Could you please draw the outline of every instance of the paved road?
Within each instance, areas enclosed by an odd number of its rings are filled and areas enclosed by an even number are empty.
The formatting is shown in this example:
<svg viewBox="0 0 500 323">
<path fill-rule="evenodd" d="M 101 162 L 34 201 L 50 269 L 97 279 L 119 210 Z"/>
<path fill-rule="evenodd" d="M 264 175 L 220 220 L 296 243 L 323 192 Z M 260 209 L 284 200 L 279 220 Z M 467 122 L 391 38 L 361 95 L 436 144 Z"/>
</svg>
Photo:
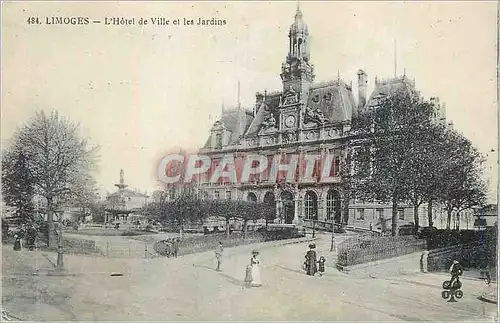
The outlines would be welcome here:
<svg viewBox="0 0 500 323">
<path fill-rule="evenodd" d="M 70 272 L 87 271 L 83 277 L 39 277 L 45 286 L 62 282 L 71 292 L 71 297 L 56 299 L 53 314 L 48 309 L 49 304 L 44 304 L 39 319 L 92 320 L 129 320 L 133 321 L 154 320 L 275 320 L 382 320 L 386 321 L 405 320 L 487 320 L 495 313 L 496 305 L 476 300 L 485 288 L 484 282 L 476 281 L 464 281 L 464 296 L 458 303 L 449 303 L 442 299 L 440 286 L 443 276 L 433 274 L 404 276 L 382 279 L 361 279 L 347 276 L 329 267 L 324 277 L 309 277 L 300 270 L 308 242 L 271 248 L 259 247 L 261 253 L 263 288 L 243 288 L 244 269 L 249 261 L 252 247 L 246 246 L 226 250 L 223 273 L 214 271 L 214 260 L 211 252 L 170 259 L 98 259 L 87 257 L 67 256 L 66 263 Z M 331 264 L 336 255 L 329 252 L 329 236 L 323 236 L 318 242 L 318 254 L 324 255 Z M 114 278 L 108 274 L 112 271 L 120 271 L 124 276 Z M 17 316 L 23 317 L 21 313 L 13 312 Z"/>
</svg>

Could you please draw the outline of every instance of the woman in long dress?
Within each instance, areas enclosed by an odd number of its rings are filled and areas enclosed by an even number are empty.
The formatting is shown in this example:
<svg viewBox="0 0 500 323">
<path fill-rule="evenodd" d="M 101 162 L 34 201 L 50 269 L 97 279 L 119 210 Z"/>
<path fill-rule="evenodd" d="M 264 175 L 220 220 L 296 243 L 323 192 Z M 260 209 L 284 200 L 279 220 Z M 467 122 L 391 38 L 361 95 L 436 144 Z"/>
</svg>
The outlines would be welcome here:
<svg viewBox="0 0 500 323">
<path fill-rule="evenodd" d="M 315 244 L 310 244 L 309 246 L 310 250 L 308 251 L 307 252 L 305 257 L 306 259 L 306 271 L 307 275 L 309 275 L 313 276 L 316 274 L 317 270 L 317 261 L 316 254 L 315 250 L 316 246 Z"/>
<path fill-rule="evenodd" d="M 256 258 L 259 253 L 259 252 L 254 250 L 252 253 L 252 257 L 250 262 L 251 264 L 251 275 L 252 279 L 251 284 L 252 287 L 258 287 L 262 286 L 261 276 L 260 267 L 260 261 Z"/>
</svg>

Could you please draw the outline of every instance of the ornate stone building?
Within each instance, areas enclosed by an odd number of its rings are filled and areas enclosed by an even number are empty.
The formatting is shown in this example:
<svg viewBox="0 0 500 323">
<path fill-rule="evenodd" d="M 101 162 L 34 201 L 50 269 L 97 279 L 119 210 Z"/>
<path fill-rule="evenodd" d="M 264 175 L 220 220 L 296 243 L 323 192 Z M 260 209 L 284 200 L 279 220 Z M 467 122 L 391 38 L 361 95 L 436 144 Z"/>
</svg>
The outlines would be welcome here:
<svg viewBox="0 0 500 323">
<path fill-rule="evenodd" d="M 209 155 L 215 164 L 226 153 L 233 153 L 237 160 L 249 154 L 266 155 L 270 160 L 276 155 L 288 156 L 292 154 L 330 156 L 333 164 L 330 175 L 334 179 L 325 184 L 318 181 L 300 182 L 293 180 L 283 180 L 277 184 L 275 179 L 270 176 L 269 170 L 253 178 L 251 183 L 236 184 L 220 182 L 216 184 L 205 183 L 202 188 L 205 197 L 256 200 L 267 202 L 276 206 L 277 218 L 280 223 L 300 224 L 305 220 L 316 220 L 327 223 L 334 222 L 383 229 L 386 221 L 390 227 L 391 210 L 389 206 L 374 204 L 362 204 L 344 199 L 341 172 L 346 156 L 346 144 L 349 139 L 350 120 L 361 109 L 376 106 L 379 99 L 394 91 L 405 83 L 414 86 L 414 82 L 405 76 L 384 80 L 375 79 L 375 88 L 371 96 L 367 96 L 368 76 L 362 69 L 357 72 L 358 91 L 356 101 L 353 93 L 352 84 L 348 84 L 339 78 L 323 83 L 315 83 L 314 67 L 310 59 L 309 32 L 298 7 L 293 23 L 290 27 L 288 37 L 288 53 L 281 67 L 282 90 L 274 92 L 256 93 L 255 106 L 249 109 L 244 108 L 239 104 L 235 109 L 223 110 L 220 120 L 216 121 L 204 146 L 200 150 L 200 154 Z M 402 208 L 400 218 L 402 223 L 412 219 L 412 208 Z M 207 172 L 207 180 L 211 174 Z M 298 168 L 304 167 L 301 163 Z"/>
</svg>

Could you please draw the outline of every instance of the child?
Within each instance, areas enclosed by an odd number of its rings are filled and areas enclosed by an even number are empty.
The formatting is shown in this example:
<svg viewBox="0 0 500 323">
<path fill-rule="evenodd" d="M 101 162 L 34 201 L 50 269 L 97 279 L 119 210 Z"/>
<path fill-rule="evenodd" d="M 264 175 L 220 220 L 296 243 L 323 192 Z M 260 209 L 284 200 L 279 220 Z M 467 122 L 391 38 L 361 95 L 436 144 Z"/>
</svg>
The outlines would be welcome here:
<svg viewBox="0 0 500 323">
<path fill-rule="evenodd" d="M 322 276 L 325 271 L 325 264 L 326 260 L 322 255 L 319 259 L 318 264 L 318 271 L 320 276 Z"/>
</svg>

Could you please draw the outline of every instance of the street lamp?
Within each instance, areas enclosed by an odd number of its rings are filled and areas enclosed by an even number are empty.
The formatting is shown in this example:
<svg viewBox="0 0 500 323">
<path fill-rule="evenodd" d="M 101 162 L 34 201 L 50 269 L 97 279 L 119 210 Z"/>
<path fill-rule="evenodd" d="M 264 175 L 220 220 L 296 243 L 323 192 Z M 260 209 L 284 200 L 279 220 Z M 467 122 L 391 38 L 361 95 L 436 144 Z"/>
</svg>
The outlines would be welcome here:
<svg viewBox="0 0 500 323">
<path fill-rule="evenodd" d="M 64 270 L 63 256 L 62 239 L 62 224 L 63 212 L 59 211 L 55 211 L 60 214 L 59 217 L 59 234 L 58 241 L 57 256 L 57 260 L 56 269 L 61 271 Z"/>
<path fill-rule="evenodd" d="M 334 218 L 331 217 L 332 225 L 332 230 L 331 241 L 330 252 L 334 251 L 335 249 L 335 243 L 334 228 L 335 230 L 334 222 Z"/>
</svg>

